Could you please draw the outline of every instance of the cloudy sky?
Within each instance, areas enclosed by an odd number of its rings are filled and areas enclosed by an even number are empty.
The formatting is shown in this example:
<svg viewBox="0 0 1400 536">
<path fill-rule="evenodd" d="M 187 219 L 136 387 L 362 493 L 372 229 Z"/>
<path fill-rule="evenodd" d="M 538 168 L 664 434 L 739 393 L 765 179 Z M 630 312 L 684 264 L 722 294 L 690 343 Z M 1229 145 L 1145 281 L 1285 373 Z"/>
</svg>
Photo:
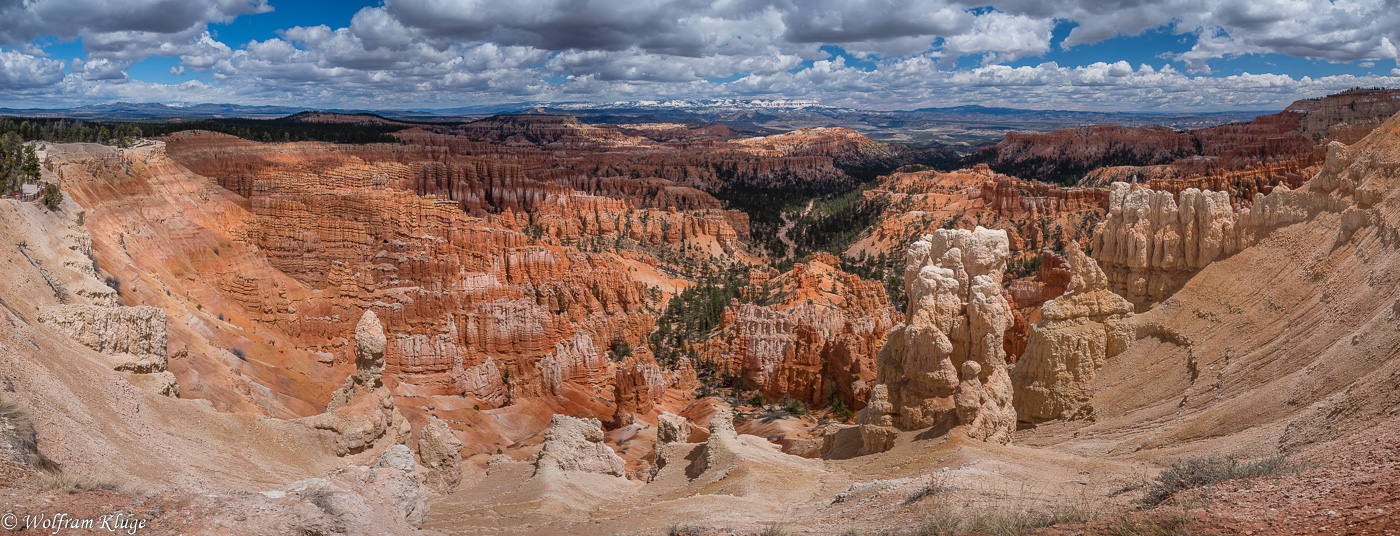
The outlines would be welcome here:
<svg viewBox="0 0 1400 536">
<path fill-rule="evenodd" d="M 434 108 L 513 102 L 601 102 L 654 99 L 818 99 L 827 104 L 884 110 L 977 104 L 1038 108 L 1117 110 L 1272 110 L 1295 100 L 1355 87 L 1400 87 L 1400 0 L 1007 0 L 989 4 L 928 0 L 387 0 L 370 2 L 253 0 L 0 0 L 0 107 L 57 107 L 108 102 L 227 103 L 383 109 Z"/>
</svg>

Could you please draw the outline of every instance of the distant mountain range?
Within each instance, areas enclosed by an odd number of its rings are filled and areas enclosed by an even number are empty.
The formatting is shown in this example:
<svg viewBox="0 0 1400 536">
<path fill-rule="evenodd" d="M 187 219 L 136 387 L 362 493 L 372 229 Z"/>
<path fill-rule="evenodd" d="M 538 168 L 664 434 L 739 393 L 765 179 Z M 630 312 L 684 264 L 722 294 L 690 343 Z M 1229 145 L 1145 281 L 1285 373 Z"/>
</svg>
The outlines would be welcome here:
<svg viewBox="0 0 1400 536">
<path fill-rule="evenodd" d="M 625 123 L 666 122 L 693 123 L 723 123 L 737 130 L 761 133 L 822 126 L 842 126 L 854 129 L 873 139 L 917 145 L 977 145 L 1000 139 L 1009 131 L 1047 131 L 1089 124 L 1119 124 L 1127 126 L 1159 125 L 1177 129 L 1198 129 L 1232 122 L 1253 120 L 1257 116 L 1277 111 L 1213 112 L 1104 112 L 1024 109 L 969 106 L 882 111 L 827 106 L 815 101 L 753 101 L 745 103 L 734 101 L 644 101 L 640 102 L 548 105 L 531 108 L 525 113 L 551 113 L 571 115 L 589 122 Z"/>
<path fill-rule="evenodd" d="M 1158 125 L 1181 129 L 1201 128 L 1237 121 L 1246 121 L 1267 112 L 1105 112 L 1049 110 L 965 106 L 893 111 L 880 111 L 828 106 L 814 100 L 681 100 L 596 103 L 511 103 L 436 109 L 388 110 L 334 109 L 313 111 L 353 114 L 374 113 L 387 118 L 424 121 L 464 121 L 500 113 L 538 113 L 570 115 L 591 123 L 643 123 L 648 122 L 723 123 L 739 131 L 762 133 L 821 126 L 844 126 L 861 132 L 873 139 L 923 145 L 976 145 L 1001 138 L 1007 131 L 1046 131 L 1087 124 Z M 62 109 L 0 108 L 0 116 L 55 117 L 95 120 L 151 120 L 247 118 L 272 119 L 312 110 L 304 107 L 239 105 L 207 103 L 188 105 L 118 102 Z"/>
</svg>

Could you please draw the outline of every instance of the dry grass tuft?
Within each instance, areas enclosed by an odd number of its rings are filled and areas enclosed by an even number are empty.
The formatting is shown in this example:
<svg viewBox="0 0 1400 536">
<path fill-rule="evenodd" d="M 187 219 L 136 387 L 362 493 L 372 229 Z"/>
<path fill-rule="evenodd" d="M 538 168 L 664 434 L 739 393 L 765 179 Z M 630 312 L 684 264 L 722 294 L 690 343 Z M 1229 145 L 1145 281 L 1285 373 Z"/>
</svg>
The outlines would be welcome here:
<svg viewBox="0 0 1400 536">
<path fill-rule="evenodd" d="M 1048 510 L 1039 510 L 1008 508 L 992 508 L 968 510 L 937 509 L 927 518 L 924 524 L 913 531 L 910 536 L 950 536 L 962 534 L 972 534 L 990 536 L 1021 536 L 1034 530 L 1062 524 L 1084 523 L 1097 519 L 1097 512 L 1086 507 L 1065 505 Z"/>
<path fill-rule="evenodd" d="M 13 449 L 20 455 L 29 466 L 45 471 L 56 471 L 58 466 L 39 453 L 37 432 L 27 412 L 7 396 L 0 395 L 0 431 Z"/>
<path fill-rule="evenodd" d="M 1273 477 L 1307 470 L 1317 466 L 1307 460 L 1291 461 L 1281 454 L 1245 463 L 1232 456 L 1221 457 L 1213 456 L 1179 460 L 1157 475 L 1156 479 L 1148 485 L 1147 492 L 1138 502 L 1150 506 L 1159 505 L 1177 493 L 1186 490 L 1207 487 L 1224 481 L 1263 477 Z"/>
<path fill-rule="evenodd" d="M 121 486 L 109 480 L 98 479 L 60 470 L 41 472 L 41 483 L 44 488 L 66 491 L 70 493 L 77 493 L 85 491 L 103 491 L 118 492 L 122 491 Z"/>
</svg>

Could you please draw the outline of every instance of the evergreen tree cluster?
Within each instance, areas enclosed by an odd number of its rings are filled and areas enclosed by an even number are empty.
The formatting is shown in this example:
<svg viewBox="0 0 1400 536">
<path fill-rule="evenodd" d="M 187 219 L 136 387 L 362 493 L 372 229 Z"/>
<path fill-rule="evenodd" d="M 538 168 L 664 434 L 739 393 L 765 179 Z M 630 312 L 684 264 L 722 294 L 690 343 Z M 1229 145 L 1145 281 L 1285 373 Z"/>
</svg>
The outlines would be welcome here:
<svg viewBox="0 0 1400 536">
<path fill-rule="evenodd" d="M 188 130 L 204 130 L 236 136 L 247 140 L 263 142 L 287 142 L 316 141 L 353 144 L 380 143 L 399 143 L 390 133 L 405 129 L 404 125 L 369 123 L 323 123 L 305 122 L 292 116 L 278 119 L 252 119 L 240 118 L 197 120 L 172 120 L 147 123 L 146 128 L 153 137 Z"/>
<path fill-rule="evenodd" d="M 66 119 L 40 118 L 0 118 L 0 134 L 13 133 L 24 141 L 40 141 L 62 143 L 74 143 L 78 142 L 97 143 L 127 147 L 135 140 L 143 136 L 143 129 L 135 123 L 94 122 Z"/>
<path fill-rule="evenodd" d="M 732 300 L 741 298 L 742 289 L 748 285 L 744 268 L 738 264 L 726 269 L 716 269 L 707 264 L 697 284 L 683 290 L 671 299 L 665 311 L 658 320 L 658 329 L 650 335 L 648 342 L 658 362 L 667 367 L 674 366 L 681 356 L 688 356 L 694 364 L 697 356 L 690 344 L 707 338 L 713 329 L 718 326 L 724 310 Z"/>
<path fill-rule="evenodd" d="M 40 165 L 34 146 L 24 144 L 23 139 L 14 132 L 4 132 L 0 137 L 0 189 L 0 194 L 9 195 L 18 192 L 24 182 L 37 180 L 40 175 Z"/>
<path fill-rule="evenodd" d="M 865 201 L 864 193 L 874 187 L 876 183 L 868 183 L 860 188 L 816 199 L 807 214 L 798 218 L 789 234 L 796 247 L 796 257 L 803 258 L 817 251 L 824 251 L 839 256 L 875 225 L 886 204 L 882 201 Z"/>
<path fill-rule="evenodd" d="M 189 120 L 183 119 L 124 121 L 91 121 L 57 118 L 0 118 L 0 134 L 12 132 L 25 141 L 41 141 L 61 143 L 87 142 L 128 148 L 137 138 L 161 136 L 188 130 L 204 130 L 232 135 L 254 141 L 271 142 L 318 141 L 355 144 L 372 143 L 397 143 L 397 139 L 390 134 L 405 128 L 403 124 L 365 123 L 316 123 L 302 121 L 293 116 L 276 119 L 250 119 L 238 118 Z"/>
<path fill-rule="evenodd" d="M 1006 272 L 1016 279 L 1036 276 L 1039 272 L 1043 259 L 1041 254 L 1038 253 L 1034 254 L 1030 254 L 1014 256 L 1008 259 Z"/>
</svg>

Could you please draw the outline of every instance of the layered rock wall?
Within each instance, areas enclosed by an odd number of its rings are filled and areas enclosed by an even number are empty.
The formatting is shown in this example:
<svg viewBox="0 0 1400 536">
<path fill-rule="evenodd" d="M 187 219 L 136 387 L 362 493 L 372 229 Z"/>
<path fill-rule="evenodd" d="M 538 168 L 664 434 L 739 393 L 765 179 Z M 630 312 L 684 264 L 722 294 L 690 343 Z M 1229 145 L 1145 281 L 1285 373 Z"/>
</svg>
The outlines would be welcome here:
<svg viewBox="0 0 1400 536">
<path fill-rule="evenodd" d="M 997 175 L 991 177 L 981 186 L 980 193 L 988 206 L 1006 218 L 1019 219 L 1054 217 L 1062 213 L 1092 210 L 1102 211 L 1107 208 L 1108 200 L 1107 192 L 1093 188 L 1062 188 L 1051 184 Z"/>
<path fill-rule="evenodd" d="M 234 273 L 219 279 L 220 287 L 254 312 L 256 321 L 279 327 L 297 341 L 342 363 L 354 354 L 332 342 L 350 330 L 349 321 L 368 309 L 376 311 L 390 333 L 385 355 L 387 371 L 440 393 L 469 395 L 494 407 L 508 403 L 512 397 L 559 393 L 563 382 L 597 385 L 610 382 L 615 373 L 593 341 L 621 339 L 638 344 L 654 323 L 645 286 L 611 257 L 559 244 L 561 240 L 597 240 L 600 232 L 646 245 L 682 248 L 697 244 L 717 255 L 734 246 L 738 235 L 727 222 L 738 220 L 713 208 L 691 213 L 633 209 L 622 201 L 579 194 L 565 187 L 512 182 L 514 175 L 493 175 L 495 167 L 471 168 L 480 186 L 498 192 L 483 202 L 492 213 L 481 219 L 464 214 L 460 200 L 479 198 L 470 188 L 444 193 L 395 189 L 414 184 L 413 159 L 431 155 L 424 147 L 342 147 L 319 144 L 266 145 L 206 134 L 183 134 L 170 143 L 173 156 L 247 196 L 253 218 L 233 232 L 256 247 L 274 267 L 317 292 L 302 303 L 293 303 L 275 280 Z M 534 216 L 510 212 L 511 207 L 537 210 Z M 460 197 L 449 202 L 434 196 Z"/>
<path fill-rule="evenodd" d="M 617 369 L 614 384 L 616 414 L 615 422 L 624 422 L 630 415 L 650 413 L 664 396 L 669 383 L 664 372 L 648 355 L 648 359 L 635 356 L 627 357 Z"/>
<path fill-rule="evenodd" d="M 45 306 L 40 309 L 39 322 L 54 328 L 87 347 L 104 354 L 126 357 L 115 369 L 139 373 L 158 372 L 166 369 L 167 347 L 166 314 L 161 308 L 146 306 L 123 307 L 118 306 L 69 305 Z"/>
<path fill-rule="evenodd" d="M 755 269 L 744 296 L 755 303 L 730 303 L 721 318 L 719 336 L 705 343 L 702 357 L 736 373 L 749 385 L 756 387 L 769 400 L 793 398 L 815 407 L 836 399 L 857 410 L 865 405 L 875 373 L 875 358 L 899 315 L 890 304 L 882 285 L 839 270 L 840 260 L 822 252 L 814 255 L 810 263 L 797 263 L 791 271 L 775 276 Z"/>
</svg>

